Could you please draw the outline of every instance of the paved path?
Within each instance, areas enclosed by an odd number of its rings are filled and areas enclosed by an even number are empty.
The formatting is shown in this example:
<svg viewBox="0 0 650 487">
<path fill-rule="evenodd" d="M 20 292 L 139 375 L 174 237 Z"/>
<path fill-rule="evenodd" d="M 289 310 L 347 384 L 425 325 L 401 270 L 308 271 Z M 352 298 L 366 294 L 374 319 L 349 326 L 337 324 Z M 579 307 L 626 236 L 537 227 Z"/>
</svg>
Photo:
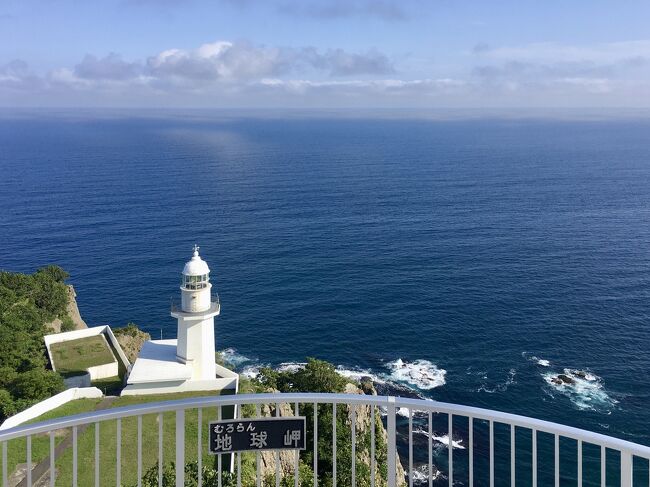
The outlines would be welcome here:
<svg viewBox="0 0 650 487">
<path fill-rule="evenodd" d="M 32 481 L 34 485 L 49 471 L 50 461 L 50 456 L 48 455 L 32 469 Z M 68 434 L 55 448 L 54 453 L 54 459 L 55 461 L 60 458 L 63 453 L 72 445 L 72 434 Z M 107 396 L 96 406 L 95 410 L 108 409 L 117 396 Z M 86 424 L 78 427 L 78 436 L 80 436 L 91 424 Z M 26 476 L 15 487 L 28 487 Z"/>
</svg>

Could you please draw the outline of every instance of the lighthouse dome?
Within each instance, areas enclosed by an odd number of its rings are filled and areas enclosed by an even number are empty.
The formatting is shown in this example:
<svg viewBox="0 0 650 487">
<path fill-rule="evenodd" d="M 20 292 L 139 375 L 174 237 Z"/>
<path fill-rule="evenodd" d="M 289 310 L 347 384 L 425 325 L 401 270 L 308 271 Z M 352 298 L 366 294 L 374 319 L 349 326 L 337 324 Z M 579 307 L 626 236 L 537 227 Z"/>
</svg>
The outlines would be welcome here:
<svg viewBox="0 0 650 487">
<path fill-rule="evenodd" d="M 191 259 L 185 265 L 182 274 L 186 276 L 203 276 L 209 274 L 210 270 L 207 264 L 200 256 L 198 252 L 199 247 L 195 245 L 193 255 Z"/>
</svg>

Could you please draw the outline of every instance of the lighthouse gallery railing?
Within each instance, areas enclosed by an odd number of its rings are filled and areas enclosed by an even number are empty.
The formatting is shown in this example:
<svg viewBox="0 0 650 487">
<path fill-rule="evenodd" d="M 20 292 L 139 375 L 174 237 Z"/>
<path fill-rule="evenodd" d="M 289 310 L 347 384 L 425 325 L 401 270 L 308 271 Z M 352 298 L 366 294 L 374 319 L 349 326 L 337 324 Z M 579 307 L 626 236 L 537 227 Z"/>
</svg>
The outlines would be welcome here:
<svg viewBox="0 0 650 487">
<path fill-rule="evenodd" d="M 190 461 L 198 462 L 198 473 L 202 470 L 203 454 L 194 458 L 186 458 L 186 446 L 194 441 L 198 452 L 205 451 L 207 433 L 202 426 L 207 419 L 217 419 L 223 409 L 229 407 L 238 411 L 245 405 L 252 405 L 258 417 L 262 406 L 269 405 L 280 411 L 280 405 L 299 415 L 306 405 L 312 405 L 313 438 L 308 439 L 307 448 L 313 451 L 313 486 L 319 485 L 318 468 L 319 413 L 325 409 L 332 412 L 332 485 L 336 485 L 336 469 L 342 455 L 351 455 L 350 483 L 357 486 L 357 423 L 355 414 L 361 407 L 371 411 L 370 446 L 370 486 L 381 485 L 467 485 L 506 486 L 543 484 L 537 477 L 545 476 L 551 485 L 595 485 L 648 486 L 650 477 L 650 447 L 575 428 L 507 413 L 434 401 L 365 395 L 300 393 L 296 394 L 256 394 L 206 397 L 160 402 L 103 410 L 17 427 L 0 432 L 2 456 L 2 487 L 9 487 L 8 445 L 17 439 L 25 439 L 26 486 L 38 481 L 33 476 L 32 439 L 49 435 L 49 472 L 55 471 L 55 437 L 60 430 L 72 430 L 71 484 L 80 486 L 79 469 L 93 470 L 94 486 L 106 485 L 99 457 L 109 456 L 116 459 L 111 467 L 117 487 L 122 484 L 123 421 L 135 421 L 137 430 L 135 447 L 137 478 L 133 482 L 140 486 L 143 473 L 143 449 L 158 449 L 158 484 L 163 485 L 163 464 L 175 461 L 175 486 L 185 486 L 185 464 Z M 376 412 L 381 412 L 387 435 L 386 478 L 381 478 L 376 463 L 377 438 L 375 424 Z M 351 451 L 337 451 L 336 412 L 349 415 Z M 172 458 L 164 458 L 163 437 L 163 418 L 166 413 L 175 419 L 175 450 Z M 89 425 L 94 427 L 94 448 L 91 440 L 83 443 L 93 449 L 94 461 L 79 464 L 79 432 Z M 143 445 L 143 418 L 154 414 L 158 428 L 158 444 Z M 100 446 L 100 429 L 112 423 L 116 426 L 114 444 Z M 196 438 L 188 438 L 185 420 L 190 411 L 198 417 Z M 587 481 L 587 456 L 582 454 L 588 449 L 596 460 L 588 465 L 596 470 L 597 480 Z M 295 457 L 294 485 L 306 485 L 299 474 L 299 452 L 291 452 Z M 235 454 L 233 462 L 237 485 L 242 485 L 240 454 Z M 446 442 L 435 436 L 434 423 L 446 425 Z M 428 439 L 414 446 L 414 422 L 422 426 L 418 432 Z M 254 485 L 261 486 L 260 452 L 256 454 L 257 470 Z M 397 464 L 398 452 L 406 474 L 404 479 L 399 479 Z M 434 464 L 434 450 L 438 456 L 442 445 L 445 461 Z M 414 456 L 420 458 L 420 476 L 414 466 Z M 59 485 L 54 475 L 50 475 L 49 486 Z M 541 462 L 542 449 L 551 458 Z M 573 456 L 573 462 L 560 461 L 568 455 Z M 275 485 L 280 485 L 277 462 Z M 222 473 L 220 468 L 217 485 L 221 485 Z M 507 468 L 499 468 L 499 457 Z M 476 468 L 482 460 L 485 469 Z M 443 442 L 434 448 L 434 440 Z M 203 485 L 200 473 L 197 485 Z M 562 465 L 569 465 L 567 473 Z"/>
</svg>

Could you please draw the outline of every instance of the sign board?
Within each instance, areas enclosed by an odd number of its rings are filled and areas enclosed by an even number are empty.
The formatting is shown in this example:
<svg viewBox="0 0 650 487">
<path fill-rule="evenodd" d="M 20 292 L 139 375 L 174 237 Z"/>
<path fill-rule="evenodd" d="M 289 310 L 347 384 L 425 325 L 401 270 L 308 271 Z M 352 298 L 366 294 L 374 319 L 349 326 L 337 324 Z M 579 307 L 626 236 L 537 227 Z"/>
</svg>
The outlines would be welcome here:
<svg viewBox="0 0 650 487">
<path fill-rule="evenodd" d="M 306 446 L 306 417 L 274 417 L 272 418 L 223 420 L 209 423 L 209 453 L 216 454 L 249 451 L 282 450 L 304 450 Z"/>
</svg>

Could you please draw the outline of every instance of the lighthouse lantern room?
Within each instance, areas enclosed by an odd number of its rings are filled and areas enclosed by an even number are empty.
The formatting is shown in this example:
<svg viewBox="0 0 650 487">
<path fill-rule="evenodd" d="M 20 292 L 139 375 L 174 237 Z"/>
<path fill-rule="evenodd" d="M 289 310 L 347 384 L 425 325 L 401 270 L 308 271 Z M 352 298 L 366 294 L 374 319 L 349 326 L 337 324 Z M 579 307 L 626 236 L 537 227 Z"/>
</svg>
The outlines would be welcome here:
<svg viewBox="0 0 650 487">
<path fill-rule="evenodd" d="M 185 264 L 182 274 L 180 290 L 181 288 L 182 310 L 186 312 L 197 312 L 204 311 L 210 308 L 211 304 L 211 285 L 209 281 L 209 276 L 210 270 L 207 264 L 199 255 L 199 247 L 195 244 L 193 255 L 190 261 Z"/>
</svg>

